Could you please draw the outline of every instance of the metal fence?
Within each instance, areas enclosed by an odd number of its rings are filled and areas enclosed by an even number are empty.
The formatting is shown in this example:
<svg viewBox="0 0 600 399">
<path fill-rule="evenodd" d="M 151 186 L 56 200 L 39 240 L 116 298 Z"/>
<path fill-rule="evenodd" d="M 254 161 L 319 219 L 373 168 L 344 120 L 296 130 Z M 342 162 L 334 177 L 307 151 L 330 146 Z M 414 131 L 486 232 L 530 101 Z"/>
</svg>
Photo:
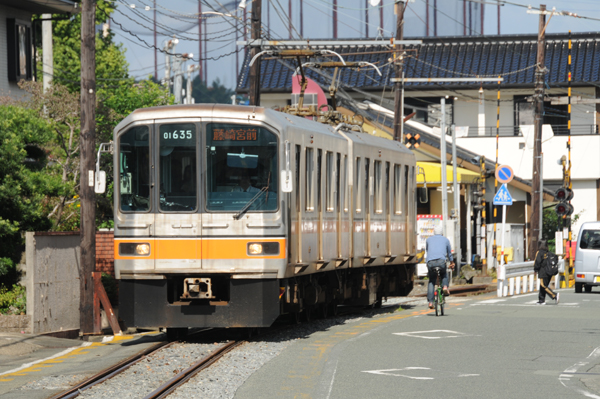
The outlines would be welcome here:
<svg viewBox="0 0 600 399">
<path fill-rule="evenodd" d="M 465 127 L 457 127 L 457 133 L 458 137 L 495 137 L 498 130 L 498 135 L 504 137 L 522 137 L 523 133 L 520 126 L 502 126 L 497 129 L 495 126 L 486 126 L 482 127 L 476 126 L 467 126 Z M 592 135 L 599 134 L 598 125 L 571 125 L 571 135 Z M 568 125 L 551 125 L 554 135 L 564 136 L 569 135 Z M 459 133 L 461 129 L 468 130 L 466 136 Z"/>
</svg>

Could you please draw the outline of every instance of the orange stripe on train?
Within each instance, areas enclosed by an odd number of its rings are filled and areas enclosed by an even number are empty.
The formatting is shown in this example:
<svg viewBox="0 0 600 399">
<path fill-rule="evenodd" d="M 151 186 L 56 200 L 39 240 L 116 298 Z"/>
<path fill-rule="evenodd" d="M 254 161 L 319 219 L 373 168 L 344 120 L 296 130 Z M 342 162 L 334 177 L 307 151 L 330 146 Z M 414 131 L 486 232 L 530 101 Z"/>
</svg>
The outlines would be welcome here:
<svg viewBox="0 0 600 399">
<path fill-rule="evenodd" d="M 158 239 L 136 238 L 126 239 L 115 239 L 114 245 L 115 259 L 159 259 L 205 259 L 209 260 L 216 259 L 285 259 L 286 239 L 215 239 L 172 239 L 164 238 Z M 247 244 L 250 242 L 279 242 L 280 247 L 280 251 L 278 255 L 267 255 L 251 256 L 247 254 Z M 119 254 L 119 243 L 128 242 L 150 243 L 150 255 L 145 257 L 135 256 L 124 256 Z"/>
</svg>

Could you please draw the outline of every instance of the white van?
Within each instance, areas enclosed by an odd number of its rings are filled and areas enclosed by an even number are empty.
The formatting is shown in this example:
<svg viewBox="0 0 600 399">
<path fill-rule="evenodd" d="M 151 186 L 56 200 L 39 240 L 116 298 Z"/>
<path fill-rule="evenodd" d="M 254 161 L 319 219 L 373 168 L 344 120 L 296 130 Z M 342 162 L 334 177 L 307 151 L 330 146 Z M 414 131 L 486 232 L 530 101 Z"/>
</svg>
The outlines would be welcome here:
<svg viewBox="0 0 600 399">
<path fill-rule="evenodd" d="M 600 286 L 600 221 L 583 223 L 580 230 L 577 241 L 576 253 L 574 266 L 575 286 L 575 293 L 581 293 L 584 286 L 586 292 L 591 292 L 593 286 Z"/>
</svg>

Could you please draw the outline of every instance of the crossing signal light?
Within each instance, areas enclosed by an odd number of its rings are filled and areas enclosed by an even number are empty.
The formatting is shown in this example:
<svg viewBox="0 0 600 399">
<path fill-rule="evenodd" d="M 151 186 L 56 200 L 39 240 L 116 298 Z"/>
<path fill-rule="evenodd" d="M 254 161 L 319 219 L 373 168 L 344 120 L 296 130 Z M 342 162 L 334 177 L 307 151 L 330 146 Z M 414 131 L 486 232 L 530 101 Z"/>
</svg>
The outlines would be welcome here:
<svg viewBox="0 0 600 399">
<path fill-rule="evenodd" d="M 571 189 L 564 187 L 560 187 L 562 188 L 557 189 L 554 196 L 557 201 L 562 201 L 560 202 L 566 201 L 570 201 L 573 197 L 573 192 Z"/>
<path fill-rule="evenodd" d="M 561 202 L 555 206 L 555 211 L 557 215 L 562 217 L 571 215 L 573 212 L 573 206 L 570 204 L 566 202 Z"/>
<path fill-rule="evenodd" d="M 405 144 L 407 148 L 415 148 L 415 149 L 419 147 L 421 142 L 420 134 L 416 133 L 416 134 L 407 133 L 405 136 Z"/>
<path fill-rule="evenodd" d="M 573 213 L 573 206 L 569 202 L 573 197 L 573 191 L 566 187 L 561 187 L 555 191 L 555 200 L 560 202 L 555 206 L 555 211 L 559 217 L 567 217 Z"/>
</svg>

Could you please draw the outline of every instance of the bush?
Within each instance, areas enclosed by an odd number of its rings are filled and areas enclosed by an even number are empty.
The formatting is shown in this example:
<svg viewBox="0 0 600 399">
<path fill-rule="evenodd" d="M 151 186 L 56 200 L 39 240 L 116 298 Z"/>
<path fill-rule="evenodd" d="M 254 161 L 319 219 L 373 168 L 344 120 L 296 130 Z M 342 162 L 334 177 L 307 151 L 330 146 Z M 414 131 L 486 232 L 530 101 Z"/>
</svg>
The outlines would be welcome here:
<svg viewBox="0 0 600 399">
<path fill-rule="evenodd" d="M 13 285 L 12 290 L 8 290 L 8 289 L 4 287 L 0 287 L 0 314 L 16 315 L 25 314 L 26 312 L 26 291 L 25 287 L 18 285 Z"/>
</svg>

